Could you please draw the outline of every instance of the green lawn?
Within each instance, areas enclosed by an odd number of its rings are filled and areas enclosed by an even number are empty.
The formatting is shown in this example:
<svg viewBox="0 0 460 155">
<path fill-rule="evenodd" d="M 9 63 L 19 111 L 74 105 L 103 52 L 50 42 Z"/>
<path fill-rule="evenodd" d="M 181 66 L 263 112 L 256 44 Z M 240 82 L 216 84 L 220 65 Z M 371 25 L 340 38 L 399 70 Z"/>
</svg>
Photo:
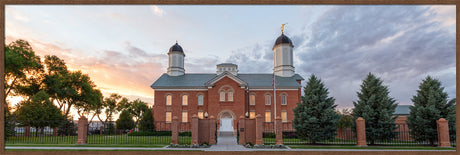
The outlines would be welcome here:
<svg viewBox="0 0 460 155">
<path fill-rule="evenodd" d="M 138 136 L 116 135 L 89 135 L 87 140 L 89 144 L 123 144 L 146 145 L 157 144 L 162 145 L 169 145 L 171 142 L 171 136 Z M 13 144 L 76 144 L 77 136 L 40 136 L 36 137 L 32 136 L 30 137 L 9 137 L 5 142 L 6 145 Z M 190 144 L 191 140 L 191 137 L 179 136 L 179 144 Z"/>
<path fill-rule="evenodd" d="M 425 146 L 375 146 L 359 147 L 355 146 L 343 145 L 337 146 L 339 145 L 329 146 L 323 146 L 303 145 L 288 145 L 290 148 L 295 149 L 369 149 L 388 150 L 455 150 L 455 148 L 454 147 L 448 148 L 444 148 Z"/>
</svg>

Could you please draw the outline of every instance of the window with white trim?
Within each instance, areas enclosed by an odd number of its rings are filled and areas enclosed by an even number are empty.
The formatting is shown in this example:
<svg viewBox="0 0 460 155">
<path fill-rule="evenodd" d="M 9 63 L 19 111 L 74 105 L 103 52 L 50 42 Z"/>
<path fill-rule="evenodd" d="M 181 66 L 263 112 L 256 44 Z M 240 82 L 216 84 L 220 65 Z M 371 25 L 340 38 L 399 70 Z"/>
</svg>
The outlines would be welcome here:
<svg viewBox="0 0 460 155">
<path fill-rule="evenodd" d="M 188 105 L 188 95 L 183 95 L 182 98 L 182 105 Z"/>
<path fill-rule="evenodd" d="M 182 122 L 188 122 L 188 112 L 187 111 L 183 111 L 182 114 Z"/>
<path fill-rule="evenodd" d="M 271 122 L 271 112 L 270 111 L 266 111 L 265 114 L 265 122 Z"/>
<path fill-rule="evenodd" d="M 199 94 L 201 95 L 198 95 L 198 105 L 203 105 L 203 95 Z"/>
<path fill-rule="evenodd" d="M 287 122 L 287 112 L 285 111 L 283 111 L 282 110 L 281 115 L 282 122 Z"/>
<path fill-rule="evenodd" d="M 250 95 L 250 105 L 255 105 L 255 95 L 251 94 L 253 95 Z"/>
<path fill-rule="evenodd" d="M 166 105 L 171 105 L 172 103 L 172 95 L 167 95 L 166 98 Z"/>
<path fill-rule="evenodd" d="M 221 91 L 220 94 L 220 101 L 225 101 L 225 91 Z"/>
<path fill-rule="evenodd" d="M 171 123 L 171 121 L 172 113 L 170 112 L 166 112 L 166 121 L 167 123 Z"/>
<path fill-rule="evenodd" d="M 270 105 L 271 103 L 271 95 L 267 95 L 269 94 L 265 95 L 265 105 Z"/>
<path fill-rule="evenodd" d="M 233 93 L 234 92 L 230 91 L 228 93 L 228 101 L 233 101 Z"/>
<path fill-rule="evenodd" d="M 250 111 L 250 119 L 254 119 L 255 117 L 255 111 Z"/>
<path fill-rule="evenodd" d="M 287 105 L 287 95 L 283 94 L 281 96 L 281 105 Z"/>
</svg>

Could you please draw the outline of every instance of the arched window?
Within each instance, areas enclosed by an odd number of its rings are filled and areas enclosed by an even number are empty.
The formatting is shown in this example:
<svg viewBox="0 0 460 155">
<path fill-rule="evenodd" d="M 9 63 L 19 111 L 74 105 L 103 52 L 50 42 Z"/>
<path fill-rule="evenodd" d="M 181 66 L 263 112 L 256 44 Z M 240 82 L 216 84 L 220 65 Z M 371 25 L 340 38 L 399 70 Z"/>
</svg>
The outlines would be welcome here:
<svg viewBox="0 0 460 155">
<path fill-rule="evenodd" d="M 250 105 L 255 105 L 255 96 L 256 95 L 252 94 L 250 96 Z"/>
<path fill-rule="evenodd" d="M 265 96 L 265 105 L 270 105 L 271 103 L 271 95 L 267 94 Z"/>
<path fill-rule="evenodd" d="M 203 99 L 204 101 L 203 96 L 204 95 L 199 94 L 201 95 L 198 95 L 198 105 L 203 105 Z"/>
<path fill-rule="evenodd" d="M 182 105 L 188 105 L 188 95 L 183 95 L 182 98 Z"/>
<path fill-rule="evenodd" d="M 286 94 L 282 94 L 281 97 L 281 105 L 287 105 L 287 95 Z"/>
<path fill-rule="evenodd" d="M 166 98 L 166 105 L 171 105 L 172 103 L 172 95 L 167 95 Z"/>
<path fill-rule="evenodd" d="M 220 91 L 220 101 L 225 101 L 225 91 Z"/>
<path fill-rule="evenodd" d="M 229 90 L 228 93 L 228 101 L 233 101 L 233 91 Z"/>
</svg>

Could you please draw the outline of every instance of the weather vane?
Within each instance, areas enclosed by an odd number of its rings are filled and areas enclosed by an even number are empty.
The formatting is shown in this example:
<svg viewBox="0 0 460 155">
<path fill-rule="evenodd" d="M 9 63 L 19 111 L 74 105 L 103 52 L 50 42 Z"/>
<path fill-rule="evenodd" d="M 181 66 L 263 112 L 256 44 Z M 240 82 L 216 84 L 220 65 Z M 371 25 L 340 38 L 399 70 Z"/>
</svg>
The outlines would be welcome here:
<svg viewBox="0 0 460 155">
<path fill-rule="evenodd" d="M 282 34 L 284 34 L 284 25 L 288 24 L 289 23 L 284 23 L 283 25 L 282 23 L 281 30 Z"/>
</svg>

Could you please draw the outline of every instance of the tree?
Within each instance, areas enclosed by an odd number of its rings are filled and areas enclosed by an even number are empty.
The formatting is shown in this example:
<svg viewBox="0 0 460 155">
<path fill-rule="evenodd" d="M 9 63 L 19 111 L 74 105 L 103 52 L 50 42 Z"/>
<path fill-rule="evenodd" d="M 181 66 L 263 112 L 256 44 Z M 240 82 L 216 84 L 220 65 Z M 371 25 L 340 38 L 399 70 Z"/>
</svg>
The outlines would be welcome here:
<svg viewBox="0 0 460 155">
<path fill-rule="evenodd" d="M 429 76 L 427 76 L 420 84 L 416 95 L 411 99 L 414 105 L 409 107 L 410 109 L 410 113 L 407 120 L 408 127 L 411 129 L 411 137 L 418 141 L 429 141 L 431 145 L 434 145 L 434 142 L 437 138 L 437 127 L 436 120 L 439 120 L 441 118 L 452 119 L 454 120 L 449 120 L 449 126 L 455 126 L 455 99 L 448 102 L 448 94 L 444 91 L 444 87 L 442 87 L 440 81 Z"/>
<path fill-rule="evenodd" d="M 105 120 L 102 120 L 100 116 L 101 115 L 97 115 L 98 119 L 105 124 L 109 121 L 112 121 L 113 119 L 113 115 L 124 109 L 124 107 L 123 106 L 128 104 L 128 99 L 119 95 L 115 93 L 114 93 L 110 95 L 110 97 L 104 99 L 103 103 L 104 111 L 105 116 L 106 116 Z"/>
<path fill-rule="evenodd" d="M 365 118 L 366 133 L 366 137 L 369 142 L 374 145 L 376 140 L 390 140 L 396 137 L 398 133 L 394 132 L 396 126 L 394 122 L 397 117 L 392 117 L 393 114 L 397 105 L 394 99 L 389 96 L 389 92 L 388 87 L 382 85 L 383 81 L 379 78 L 375 77 L 373 74 L 369 73 L 367 77 L 363 81 L 360 92 L 357 92 L 358 97 L 358 101 L 354 102 L 353 101 L 354 107 L 352 115 L 354 121 L 359 117 Z M 352 128 L 355 129 L 357 123 L 353 122 Z"/>
<path fill-rule="evenodd" d="M 17 119 L 22 125 L 34 127 L 42 129 L 47 126 L 52 128 L 57 127 L 61 124 L 64 119 L 59 108 L 54 105 L 49 99 L 49 96 L 43 90 L 32 96 L 32 99 L 28 101 L 24 101 L 18 104 L 18 108 L 15 112 Z"/>
<path fill-rule="evenodd" d="M 36 55 L 32 48 L 28 42 L 24 40 L 16 40 L 5 47 L 5 82 L 4 80 L 5 86 L 5 100 L 9 96 L 17 91 L 19 83 L 24 83 L 35 77 L 29 75 L 35 75 L 43 69 L 43 67 L 41 64 L 40 57 Z M 5 102 L 5 106 L 8 107 L 7 102 Z"/>
<path fill-rule="evenodd" d="M 126 130 L 133 129 L 135 126 L 134 122 L 132 118 L 132 116 L 130 112 L 126 110 L 123 110 L 120 115 L 118 119 L 116 121 L 116 127 L 117 129 Z"/>
<path fill-rule="evenodd" d="M 297 103 L 297 106 L 293 109 L 294 113 L 293 127 L 296 129 L 297 136 L 303 139 L 309 139 L 314 145 L 317 141 L 324 140 L 332 140 L 336 137 L 337 123 L 340 117 L 333 109 L 338 105 L 334 105 L 335 98 L 331 97 L 328 97 L 328 89 L 324 87 L 324 84 L 315 75 L 311 75 L 307 84 L 304 88 L 304 92 L 305 94 L 302 98 L 302 103 Z"/>
<path fill-rule="evenodd" d="M 139 130 L 142 131 L 154 131 L 155 129 L 154 124 L 154 120 L 152 112 L 152 109 L 147 109 L 143 114 L 141 119 L 139 123 Z"/>
<path fill-rule="evenodd" d="M 139 99 L 136 99 L 128 105 L 127 110 L 134 116 L 135 120 L 135 125 L 137 128 L 139 120 L 144 112 L 147 110 L 148 110 L 148 108 L 147 104 Z"/>
</svg>

